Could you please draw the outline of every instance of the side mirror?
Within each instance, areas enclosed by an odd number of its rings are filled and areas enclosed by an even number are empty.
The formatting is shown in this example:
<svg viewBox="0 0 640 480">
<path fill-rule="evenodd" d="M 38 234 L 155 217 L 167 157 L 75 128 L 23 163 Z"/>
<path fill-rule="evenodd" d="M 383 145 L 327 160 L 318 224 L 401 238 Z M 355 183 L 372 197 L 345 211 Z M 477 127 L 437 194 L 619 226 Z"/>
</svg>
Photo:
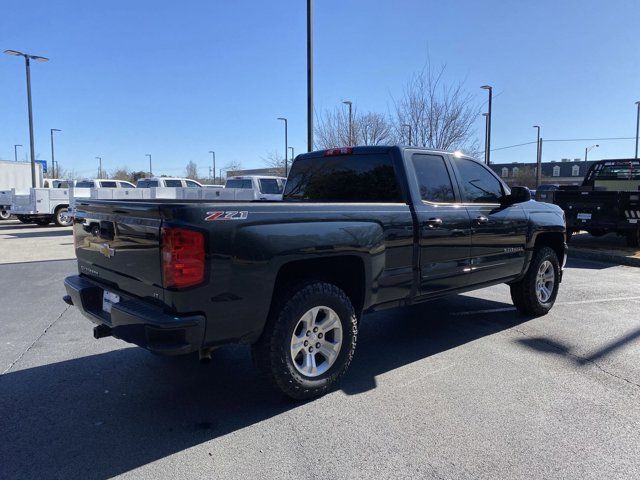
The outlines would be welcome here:
<svg viewBox="0 0 640 480">
<path fill-rule="evenodd" d="M 520 186 L 515 186 L 511 188 L 511 193 L 505 196 L 502 203 L 507 206 L 519 203 L 527 202 L 531 200 L 531 193 L 528 187 Z"/>
</svg>

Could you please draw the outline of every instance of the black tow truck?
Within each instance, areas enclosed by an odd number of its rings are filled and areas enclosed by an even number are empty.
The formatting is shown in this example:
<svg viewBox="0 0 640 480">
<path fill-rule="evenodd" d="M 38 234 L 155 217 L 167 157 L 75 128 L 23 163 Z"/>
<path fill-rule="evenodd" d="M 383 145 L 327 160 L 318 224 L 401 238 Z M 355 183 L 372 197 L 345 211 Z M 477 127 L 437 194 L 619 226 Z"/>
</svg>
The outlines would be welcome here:
<svg viewBox="0 0 640 480">
<path fill-rule="evenodd" d="M 78 199 L 73 229 L 79 274 L 66 278 L 67 300 L 95 324 L 94 337 L 114 336 L 160 354 L 175 355 L 196 352 L 205 360 L 216 347 L 232 343 L 251 344 L 256 365 L 276 388 L 295 399 L 309 398 L 323 394 L 343 377 L 355 352 L 360 318 L 366 312 L 419 303 L 443 296 L 502 283 L 509 283 L 513 302 L 521 313 L 534 316 L 547 314 L 555 302 L 566 257 L 565 226 L 562 210 L 554 205 L 532 201 L 529 190 L 523 187 L 508 188 L 486 165 L 461 155 L 409 147 L 379 146 L 330 149 L 297 156 L 290 170 L 282 202 L 216 202 L 197 200 L 126 201 Z"/>
<path fill-rule="evenodd" d="M 603 160 L 593 164 L 588 171 L 581 186 L 562 186 L 557 190 L 547 193 L 547 200 L 561 207 L 566 214 L 567 232 L 568 236 L 580 230 L 584 230 L 594 236 L 600 236 L 614 232 L 618 235 L 626 237 L 627 246 L 640 247 L 640 159 L 614 159 L 612 160 Z"/>
</svg>

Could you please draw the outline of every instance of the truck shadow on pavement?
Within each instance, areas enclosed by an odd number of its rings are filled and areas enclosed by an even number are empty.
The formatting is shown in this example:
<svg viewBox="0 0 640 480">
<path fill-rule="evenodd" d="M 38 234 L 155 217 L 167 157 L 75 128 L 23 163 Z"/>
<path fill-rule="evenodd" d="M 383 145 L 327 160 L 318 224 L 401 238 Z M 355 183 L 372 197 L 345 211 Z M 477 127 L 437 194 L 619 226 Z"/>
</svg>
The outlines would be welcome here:
<svg viewBox="0 0 640 480">
<path fill-rule="evenodd" d="M 0 478 L 109 478 L 276 416 L 292 409 L 312 407 L 313 402 L 297 403 L 284 399 L 256 376 L 246 347 L 231 347 L 216 351 L 212 364 L 200 365 L 193 357 L 171 358 L 156 357 L 139 348 L 131 347 L 11 372 L 0 376 L 0 460 Z M 479 338 L 499 332 L 528 320 L 511 311 L 488 315 L 455 315 L 448 312 L 501 308 L 507 304 L 464 296 L 367 316 L 363 320 L 357 353 L 349 373 L 340 386 L 342 391 L 350 396 L 376 387 L 376 376 Z"/>
<path fill-rule="evenodd" d="M 65 236 L 72 237 L 72 229 L 66 229 L 64 230 L 46 230 L 28 231 L 24 231 L 8 233 L 4 233 L 0 230 L 0 238 L 11 239 L 39 238 L 56 237 L 63 237 Z"/>
</svg>

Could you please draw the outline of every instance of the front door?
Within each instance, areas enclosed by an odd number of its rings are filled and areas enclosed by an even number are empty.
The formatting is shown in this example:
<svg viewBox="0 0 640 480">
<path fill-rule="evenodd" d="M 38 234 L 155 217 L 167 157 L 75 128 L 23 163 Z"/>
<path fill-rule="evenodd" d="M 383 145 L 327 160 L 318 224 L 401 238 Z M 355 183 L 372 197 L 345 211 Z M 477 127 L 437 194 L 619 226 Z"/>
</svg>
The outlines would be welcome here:
<svg viewBox="0 0 640 480">
<path fill-rule="evenodd" d="M 528 221 L 523 208 L 519 205 L 501 206 L 500 202 L 505 192 L 501 181 L 484 165 L 470 159 L 453 157 L 453 161 L 463 202 L 469 214 L 472 232 L 471 249 L 471 263 L 472 283 L 480 283 L 516 275 L 523 270 L 525 259 L 525 249 Z"/>
<path fill-rule="evenodd" d="M 466 209 L 456 200 L 449 170 L 444 158 L 440 155 L 432 154 L 414 153 L 411 159 L 420 193 L 420 199 L 414 202 L 419 229 L 420 295 L 427 295 L 463 287 L 468 280 L 470 262 L 471 230 L 470 218 Z"/>
</svg>

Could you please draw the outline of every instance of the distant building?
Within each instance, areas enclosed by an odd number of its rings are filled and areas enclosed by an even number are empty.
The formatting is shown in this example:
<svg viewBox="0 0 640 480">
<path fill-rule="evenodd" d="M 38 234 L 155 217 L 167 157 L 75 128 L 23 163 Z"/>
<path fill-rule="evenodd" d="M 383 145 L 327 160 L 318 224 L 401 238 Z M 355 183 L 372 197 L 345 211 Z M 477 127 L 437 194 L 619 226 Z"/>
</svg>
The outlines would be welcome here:
<svg viewBox="0 0 640 480">
<path fill-rule="evenodd" d="M 542 183 L 551 183 L 565 185 L 580 185 L 589 168 L 596 161 L 589 161 L 585 162 L 580 159 L 563 159 L 559 161 L 542 162 Z M 499 163 L 491 164 L 490 167 L 507 183 L 511 185 L 518 183 L 518 180 L 524 180 L 523 175 L 526 172 L 535 178 L 537 167 L 536 163 L 510 162 L 512 163 Z"/>
<path fill-rule="evenodd" d="M 283 176 L 284 172 L 284 168 L 261 168 L 257 169 L 246 169 L 231 171 L 227 171 L 226 174 L 227 177 L 238 176 L 259 175 L 270 176 Z"/>
</svg>

